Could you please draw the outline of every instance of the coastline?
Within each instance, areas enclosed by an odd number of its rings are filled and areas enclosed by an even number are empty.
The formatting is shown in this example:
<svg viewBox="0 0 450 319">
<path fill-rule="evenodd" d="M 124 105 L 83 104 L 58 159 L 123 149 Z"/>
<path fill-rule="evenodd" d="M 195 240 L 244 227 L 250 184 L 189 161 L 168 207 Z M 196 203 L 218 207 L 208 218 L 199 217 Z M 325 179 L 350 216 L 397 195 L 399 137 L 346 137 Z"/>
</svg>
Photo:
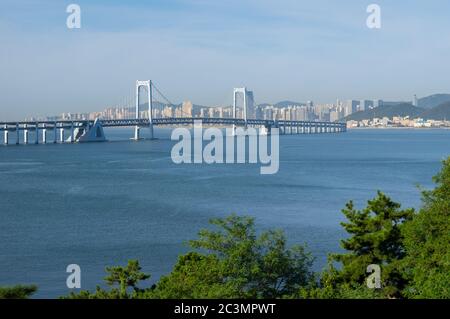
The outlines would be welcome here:
<svg viewBox="0 0 450 319">
<path fill-rule="evenodd" d="M 347 127 L 347 130 L 372 130 L 370 129 L 377 130 L 384 130 L 388 129 L 403 130 L 450 130 L 450 127 Z"/>
</svg>

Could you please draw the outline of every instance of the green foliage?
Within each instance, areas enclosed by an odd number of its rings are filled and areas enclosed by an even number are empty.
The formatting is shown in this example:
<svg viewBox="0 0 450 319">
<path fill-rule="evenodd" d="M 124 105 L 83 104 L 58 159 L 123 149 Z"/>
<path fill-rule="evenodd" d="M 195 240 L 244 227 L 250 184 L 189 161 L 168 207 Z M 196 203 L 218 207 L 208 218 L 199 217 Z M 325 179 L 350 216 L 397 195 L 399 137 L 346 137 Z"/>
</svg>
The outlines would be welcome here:
<svg viewBox="0 0 450 319">
<path fill-rule="evenodd" d="M 433 179 L 437 185 L 434 190 L 423 192 L 423 198 L 424 206 L 420 211 L 406 227 L 404 231 L 407 256 L 405 260 L 405 267 L 404 271 L 410 276 L 411 283 L 406 290 L 406 294 L 410 297 L 415 298 L 450 298 L 450 157 L 443 164 L 443 170 Z"/>
<path fill-rule="evenodd" d="M 21 285 L 15 285 L 17 286 L 7 287 L 0 287 L 0 299 L 28 299 L 33 294 L 37 291 L 37 287 L 34 285 L 29 285 L 25 286 Z"/>
<path fill-rule="evenodd" d="M 336 295 L 337 298 L 348 296 L 348 291 L 353 289 L 357 294 L 361 293 L 365 297 L 375 292 L 366 291 L 367 266 L 374 264 L 381 266 L 381 290 L 374 293 L 388 297 L 399 297 L 407 281 L 401 270 L 401 262 L 405 256 L 405 251 L 401 229 L 406 221 L 410 220 L 415 212 L 411 209 L 402 210 L 400 204 L 394 202 L 383 193 L 378 192 L 377 197 L 368 201 L 367 207 L 362 210 L 356 210 L 352 202 L 347 203 L 346 208 L 342 211 L 349 222 L 340 223 L 351 237 L 341 241 L 341 246 L 348 252 L 339 254 L 330 254 L 329 265 L 322 277 L 322 286 Z M 333 263 L 339 263 L 341 267 L 337 269 Z"/>
<path fill-rule="evenodd" d="M 105 290 L 98 286 L 97 285 L 96 291 L 92 293 L 88 291 L 82 291 L 78 293 L 71 293 L 67 298 L 74 299 L 126 299 L 133 298 L 144 291 L 137 287 L 140 281 L 148 280 L 151 276 L 142 272 L 138 260 L 130 260 L 125 267 L 120 266 L 110 267 L 106 267 L 106 271 L 109 275 L 105 277 L 105 282 L 112 288 L 109 290 Z"/>
<path fill-rule="evenodd" d="M 352 286 L 346 283 L 333 287 L 331 285 L 325 286 L 321 286 L 319 285 L 300 289 L 299 297 L 306 299 L 383 299 L 385 298 L 382 292 L 377 289 L 370 289 L 365 285 L 354 285 Z"/>
<path fill-rule="evenodd" d="M 120 295 L 121 297 L 126 298 L 127 296 L 127 289 L 130 287 L 134 289 L 134 291 L 138 291 L 137 284 L 141 281 L 149 279 L 151 276 L 141 272 L 141 268 L 137 260 L 130 260 L 126 267 L 115 266 L 117 267 L 107 267 L 106 270 L 109 274 L 105 279 L 106 283 L 110 286 L 113 287 L 117 285 L 119 287 Z"/>
<path fill-rule="evenodd" d="M 180 256 L 172 272 L 167 276 L 162 277 L 154 289 L 145 291 L 140 297 L 145 298 L 169 299 L 198 298 L 233 298 L 231 286 L 224 282 L 224 274 L 221 263 L 217 257 L 213 255 L 203 255 L 196 252 L 191 252 L 184 255 Z"/>
<path fill-rule="evenodd" d="M 297 246 L 287 249 L 285 235 L 280 231 L 266 231 L 257 237 L 253 218 L 233 215 L 227 218 L 210 220 L 212 224 L 218 227 L 218 230 L 200 230 L 199 239 L 190 242 L 190 246 L 203 252 L 190 253 L 179 258 L 178 262 L 171 274 L 162 278 L 151 295 L 157 298 L 279 298 L 291 295 L 310 282 L 312 277 L 310 269 L 312 258 L 305 250 L 305 246 Z"/>
</svg>

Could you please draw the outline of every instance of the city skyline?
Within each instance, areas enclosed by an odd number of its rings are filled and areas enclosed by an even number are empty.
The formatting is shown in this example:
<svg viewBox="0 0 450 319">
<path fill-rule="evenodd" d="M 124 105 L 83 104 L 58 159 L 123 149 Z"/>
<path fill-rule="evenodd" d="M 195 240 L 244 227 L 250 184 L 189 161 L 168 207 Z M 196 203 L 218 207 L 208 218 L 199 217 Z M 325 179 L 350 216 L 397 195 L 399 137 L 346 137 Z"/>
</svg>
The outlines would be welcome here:
<svg viewBox="0 0 450 319">
<path fill-rule="evenodd" d="M 195 0 L 161 1 L 122 4 L 116 1 L 77 1 L 81 8 L 81 28 L 71 30 L 66 27 L 66 8 L 68 4 L 55 1 L 17 1 L 5 0 L 0 5 L 0 37 L 2 44 L 0 51 L 0 117 L 4 120 L 69 112 L 86 112 L 107 105 L 113 105 L 132 92 L 129 85 L 139 78 L 155 79 L 173 101 L 190 100 L 202 105 L 231 104 L 230 88 L 247 85 L 256 92 L 256 102 L 279 101 L 287 97 L 295 101 L 313 100 L 319 103 L 326 103 L 340 96 L 344 100 L 354 97 L 379 97 L 385 100 L 411 100 L 413 95 L 424 96 L 430 93 L 450 92 L 446 76 L 450 70 L 446 57 L 450 52 L 449 36 L 450 24 L 445 13 L 450 7 L 448 1 L 418 2 L 406 4 L 384 1 L 375 1 L 381 8 L 382 28 L 374 30 L 366 27 L 368 1 L 351 1 L 344 3 L 323 0 L 312 3 L 286 0 L 279 4 L 268 1 L 231 1 L 224 3 Z"/>
<path fill-rule="evenodd" d="M 328 121 L 336 122 L 356 112 L 368 110 L 384 105 L 407 103 L 417 107 L 419 102 L 417 95 L 414 96 L 412 101 L 385 101 L 381 99 L 354 99 L 344 100 L 336 99 L 336 103 L 320 103 L 316 104 L 312 101 L 302 102 L 296 102 L 288 100 L 281 101 L 277 103 L 264 103 L 255 105 L 252 99 L 248 110 L 248 118 L 273 120 Z M 176 104 L 153 101 L 153 117 L 204 117 L 233 118 L 232 105 L 223 105 L 207 106 L 195 104 L 188 100 Z M 49 115 L 38 117 L 31 116 L 24 119 L 27 120 L 94 120 L 98 118 L 115 120 L 116 119 L 130 119 L 136 116 L 134 100 L 130 100 L 128 105 L 116 106 L 109 106 L 100 111 L 99 110 L 83 113 L 69 112 L 65 112 L 55 115 Z M 139 104 L 141 118 L 148 118 L 148 102 Z M 237 102 L 238 106 L 237 113 L 237 118 L 243 118 L 242 107 L 238 96 Z M 251 96 L 253 100 L 253 91 L 248 91 Z"/>
</svg>

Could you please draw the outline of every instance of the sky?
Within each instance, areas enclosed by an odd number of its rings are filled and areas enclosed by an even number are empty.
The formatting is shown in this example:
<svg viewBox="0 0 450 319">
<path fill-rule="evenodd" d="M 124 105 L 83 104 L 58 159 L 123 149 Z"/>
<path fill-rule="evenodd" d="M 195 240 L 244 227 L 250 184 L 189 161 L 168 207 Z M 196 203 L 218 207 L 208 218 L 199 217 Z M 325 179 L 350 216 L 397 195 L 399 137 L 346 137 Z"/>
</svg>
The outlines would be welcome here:
<svg viewBox="0 0 450 319">
<path fill-rule="evenodd" d="M 135 81 L 151 79 L 174 104 L 186 100 L 203 105 L 231 105 L 233 87 L 245 86 L 254 91 L 255 103 L 275 103 L 282 100 L 304 101 L 311 100 L 317 103 L 332 103 L 339 99 L 411 100 L 414 93 L 421 97 L 436 93 L 450 93 L 450 0 L 411 1 L 373 0 L 316 0 L 312 1 L 290 0 L 155 0 L 151 1 L 85 0 L 1 0 L 0 5 L 0 121 L 21 119 L 31 116 L 55 115 L 64 112 L 79 112 L 100 111 L 106 107 L 122 104 L 133 96 Z M 366 24 L 368 4 L 377 3 L 381 9 L 381 29 L 369 29 Z M 73 2 L 81 7 L 81 29 L 68 29 L 66 8 Z"/>
</svg>

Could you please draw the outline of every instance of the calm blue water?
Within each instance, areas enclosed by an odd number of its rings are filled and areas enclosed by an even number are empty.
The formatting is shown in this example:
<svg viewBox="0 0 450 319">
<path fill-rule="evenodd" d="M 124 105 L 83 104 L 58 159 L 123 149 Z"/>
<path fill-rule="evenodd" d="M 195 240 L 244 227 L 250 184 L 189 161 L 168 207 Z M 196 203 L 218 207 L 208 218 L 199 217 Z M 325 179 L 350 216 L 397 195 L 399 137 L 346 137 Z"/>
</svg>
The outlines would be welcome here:
<svg viewBox="0 0 450 319">
<path fill-rule="evenodd" d="M 420 206 L 420 195 L 417 186 L 432 187 L 431 177 L 440 169 L 440 161 L 450 154 L 450 130 L 358 130 L 338 135 L 282 136 L 280 140 L 280 169 L 277 175 L 259 175 L 259 165 L 174 165 L 169 155 L 173 143 L 168 137 L 168 131 L 156 131 L 161 139 L 152 141 L 131 142 L 132 130 L 118 129 L 105 131 L 111 142 L 94 144 L 9 146 L 0 148 L 0 285 L 35 283 L 40 287 L 36 297 L 56 297 L 67 293 L 65 268 L 70 263 L 80 264 L 82 271 L 82 289 L 92 289 L 103 280 L 105 266 L 125 264 L 128 259 L 139 259 L 145 271 L 152 273 L 152 281 L 169 272 L 178 255 L 186 251 L 186 242 L 196 237 L 197 230 L 208 225 L 208 219 L 235 213 L 255 216 L 259 229 L 284 228 L 291 243 L 307 243 L 317 258 L 315 267 L 318 271 L 324 266 L 326 254 L 339 249 L 339 239 L 345 235 L 338 224 L 343 219 L 340 211 L 348 200 L 353 199 L 360 207 L 380 189 L 407 206 Z"/>
</svg>

